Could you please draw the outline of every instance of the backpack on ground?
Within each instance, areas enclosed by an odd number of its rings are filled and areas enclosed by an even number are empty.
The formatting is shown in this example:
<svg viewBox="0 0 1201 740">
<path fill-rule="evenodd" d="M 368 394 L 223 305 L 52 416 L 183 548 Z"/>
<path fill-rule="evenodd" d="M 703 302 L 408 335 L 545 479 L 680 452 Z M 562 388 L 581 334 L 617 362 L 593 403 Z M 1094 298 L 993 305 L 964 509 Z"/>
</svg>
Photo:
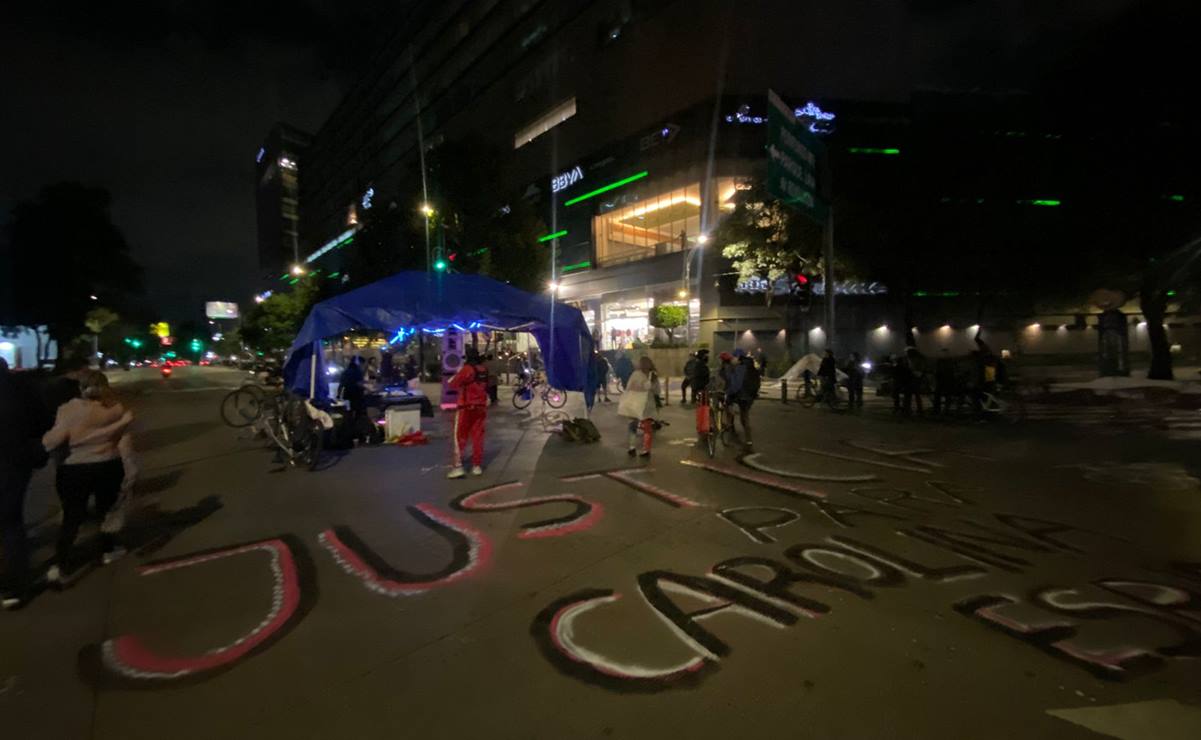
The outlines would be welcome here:
<svg viewBox="0 0 1201 740">
<path fill-rule="evenodd" d="M 562 434 L 568 441 L 584 443 L 593 443 L 599 441 L 601 437 L 599 431 L 595 425 L 591 420 L 583 418 L 576 418 L 562 422 Z"/>
</svg>

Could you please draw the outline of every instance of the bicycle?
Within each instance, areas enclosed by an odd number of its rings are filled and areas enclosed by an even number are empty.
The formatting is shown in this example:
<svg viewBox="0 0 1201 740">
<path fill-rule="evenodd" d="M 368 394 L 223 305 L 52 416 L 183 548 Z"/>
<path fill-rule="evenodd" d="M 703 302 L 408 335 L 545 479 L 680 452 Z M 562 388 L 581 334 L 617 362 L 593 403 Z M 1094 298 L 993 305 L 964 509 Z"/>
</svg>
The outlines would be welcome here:
<svg viewBox="0 0 1201 740">
<path fill-rule="evenodd" d="M 562 408 L 566 402 L 566 392 L 560 389 L 554 388 L 534 377 L 522 381 L 515 387 L 512 399 L 513 406 L 519 410 L 523 410 L 530 405 L 536 393 L 536 389 L 541 385 L 545 387 L 538 394 L 544 403 L 552 408 Z"/>
<path fill-rule="evenodd" d="M 253 383 L 247 383 L 227 394 L 223 399 L 220 406 L 220 411 L 223 421 L 229 426 L 236 428 L 243 428 L 253 424 L 261 418 L 267 406 L 269 398 L 273 398 L 275 394 L 268 394 L 266 388 Z"/>
<path fill-rule="evenodd" d="M 234 428 L 254 427 L 256 435 L 264 435 L 276 446 L 288 464 L 313 470 L 318 467 L 324 442 L 325 426 L 320 419 L 319 412 L 310 401 L 286 392 L 270 393 L 255 384 L 248 384 L 231 392 L 222 400 L 221 414 L 225 423 Z"/>
<path fill-rule="evenodd" d="M 727 405 L 724 394 L 720 393 L 714 393 L 706 390 L 701 392 L 705 395 L 703 403 L 709 407 L 708 429 L 702 436 L 705 441 L 708 454 L 710 458 L 715 457 L 719 438 L 726 446 L 733 443 L 733 431 L 726 419 Z"/>
<path fill-rule="evenodd" d="M 815 393 L 811 384 L 806 384 L 798 393 L 797 400 L 804 408 L 811 408 L 819 402 L 825 403 L 831 409 L 836 410 L 849 403 L 845 385 L 837 382 L 831 383 L 827 381 L 821 381 Z"/>
</svg>

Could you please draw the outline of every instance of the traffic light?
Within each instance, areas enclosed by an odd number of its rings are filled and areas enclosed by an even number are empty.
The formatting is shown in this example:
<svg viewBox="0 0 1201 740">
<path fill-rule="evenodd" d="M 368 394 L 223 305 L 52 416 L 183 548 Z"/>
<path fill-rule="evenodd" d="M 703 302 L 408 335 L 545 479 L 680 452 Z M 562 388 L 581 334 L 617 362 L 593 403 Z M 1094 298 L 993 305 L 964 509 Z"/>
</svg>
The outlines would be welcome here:
<svg viewBox="0 0 1201 740">
<path fill-rule="evenodd" d="M 197 353 L 201 352 L 203 348 L 203 344 L 201 340 L 197 338 L 193 338 L 190 343 L 190 349 L 193 353 Z"/>
<path fill-rule="evenodd" d="M 813 287 L 813 280 L 807 275 L 801 272 L 798 272 L 793 275 L 793 281 L 790 288 L 790 297 L 793 303 L 804 309 L 808 309 L 811 303 Z"/>
<path fill-rule="evenodd" d="M 435 271 L 441 272 L 445 272 L 448 266 L 446 261 L 442 257 L 438 257 L 434 263 L 434 267 Z"/>
</svg>

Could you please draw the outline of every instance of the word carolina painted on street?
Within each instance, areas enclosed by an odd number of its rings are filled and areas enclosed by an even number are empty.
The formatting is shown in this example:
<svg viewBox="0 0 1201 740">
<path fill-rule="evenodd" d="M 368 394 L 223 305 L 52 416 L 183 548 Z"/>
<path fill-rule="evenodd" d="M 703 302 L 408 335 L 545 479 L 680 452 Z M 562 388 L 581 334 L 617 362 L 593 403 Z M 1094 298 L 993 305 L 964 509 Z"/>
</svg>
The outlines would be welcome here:
<svg viewBox="0 0 1201 740">
<path fill-rule="evenodd" d="M 924 492 L 877 486 L 850 489 L 851 504 L 761 473 L 684 460 L 689 465 L 761 485 L 809 507 L 819 520 L 842 531 L 818 540 L 785 545 L 781 556 L 748 555 L 721 560 L 702 575 L 655 569 L 635 576 L 636 593 L 658 620 L 646 621 L 648 634 L 667 628 L 677 647 L 668 653 L 691 652 L 691 657 L 659 664 L 629 659 L 631 646 L 604 645 L 602 640 L 589 639 L 625 594 L 612 589 L 587 588 L 555 600 L 536 615 L 529 630 L 545 658 L 566 675 L 608 689 L 625 692 L 653 692 L 694 686 L 716 671 L 734 650 L 704 623 L 715 614 L 734 614 L 777 629 L 828 616 L 834 611 L 829 594 L 870 602 L 882 591 L 916 583 L 947 584 L 982 579 L 996 572 L 1024 574 L 1040 556 L 1086 557 L 1080 540 L 1117 538 L 1058 522 L 1006 513 L 987 514 L 988 521 L 960 517 L 954 526 L 912 522 L 912 514 L 927 513 L 930 506 L 953 508 L 972 506 L 966 491 L 945 481 L 927 480 Z M 1191 588 L 1138 577 L 1100 577 L 1070 586 L 1042 586 L 1022 595 L 982 588 L 975 595 L 952 602 L 952 610 L 1108 680 L 1122 680 L 1154 670 L 1170 659 L 1201 656 L 1201 566 L 1174 562 L 1160 574 L 1194 584 Z M 779 506 L 742 506 L 719 510 L 716 515 L 757 546 L 776 546 L 784 528 L 803 519 L 802 510 Z M 888 451 L 847 442 L 850 446 L 876 453 L 891 461 L 865 460 L 861 462 L 927 472 L 942 465 L 916 456 L 931 450 Z M 882 522 L 903 538 L 884 548 L 847 533 L 865 520 Z M 1114 620 L 1132 620 L 1118 642 L 1104 626 Z M 794 477 L 813 479 L 821 475 L 798 473 Z M 757 469 L 786 473 L 757 463 Z"/>
</svg>

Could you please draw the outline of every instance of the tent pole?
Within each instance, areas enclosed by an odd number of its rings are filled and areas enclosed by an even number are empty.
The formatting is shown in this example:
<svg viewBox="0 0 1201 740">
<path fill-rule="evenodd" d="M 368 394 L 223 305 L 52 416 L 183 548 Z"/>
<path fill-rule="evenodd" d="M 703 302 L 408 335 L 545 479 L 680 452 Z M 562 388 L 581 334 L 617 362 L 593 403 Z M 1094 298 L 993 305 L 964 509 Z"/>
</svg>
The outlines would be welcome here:
<svg viewBox="0 0 1201 740">
<path fill-rule="evenodd" d="M 316 371 L 317 365 L 317 359 L 316 350 L 311 354 L 310 369 L 310 387 L 309 400 L 313 400 L 315 397 Z"/>
</svg>

